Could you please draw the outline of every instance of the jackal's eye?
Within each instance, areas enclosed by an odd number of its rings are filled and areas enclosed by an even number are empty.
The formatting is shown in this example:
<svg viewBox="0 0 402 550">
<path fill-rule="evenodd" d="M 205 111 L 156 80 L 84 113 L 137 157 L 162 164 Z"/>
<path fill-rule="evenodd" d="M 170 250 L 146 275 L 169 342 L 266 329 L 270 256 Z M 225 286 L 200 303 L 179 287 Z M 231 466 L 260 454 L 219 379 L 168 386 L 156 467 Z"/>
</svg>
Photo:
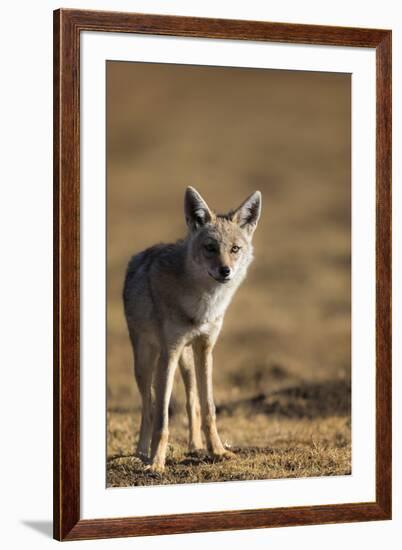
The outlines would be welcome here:
<svg viewBox="0 0 402 550">
<path fill-rule="evenodd" d="M 240 248 L 239 246 L 235 245 L 233 245 L 231 249 L 231 253 L 234 253 L 235 254 L 239 252 Z"/>
<path fill-rule="evenodd" d="M 212 253 L 216 252 L 216 246 L 212 243 L 208 243 L 204 245 L 205 250 L 210 253 Z"/>
</svg>

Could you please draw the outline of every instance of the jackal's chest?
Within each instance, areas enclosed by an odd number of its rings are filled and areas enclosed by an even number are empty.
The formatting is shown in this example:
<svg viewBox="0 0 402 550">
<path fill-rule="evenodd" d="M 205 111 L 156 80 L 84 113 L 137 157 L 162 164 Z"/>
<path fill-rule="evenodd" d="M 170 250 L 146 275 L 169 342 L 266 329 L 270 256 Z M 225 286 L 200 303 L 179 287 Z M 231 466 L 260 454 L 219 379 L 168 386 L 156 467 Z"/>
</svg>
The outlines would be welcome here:
<svg viewBox="0 0 402 550">
<path fill-rule="evenodd" d="M 227 291 L 225 292 L 218 292 L 211 294 L 203 295 L 195 297 L 191 300 L 187 301 L 186 306 L 186 310 L 192 323 L 192 325 L 198 327 L 201 331 L 208 330 L 208 326 L 215 323 L 222 318 L 230 302 L 233 293 Z"/>
</svg>

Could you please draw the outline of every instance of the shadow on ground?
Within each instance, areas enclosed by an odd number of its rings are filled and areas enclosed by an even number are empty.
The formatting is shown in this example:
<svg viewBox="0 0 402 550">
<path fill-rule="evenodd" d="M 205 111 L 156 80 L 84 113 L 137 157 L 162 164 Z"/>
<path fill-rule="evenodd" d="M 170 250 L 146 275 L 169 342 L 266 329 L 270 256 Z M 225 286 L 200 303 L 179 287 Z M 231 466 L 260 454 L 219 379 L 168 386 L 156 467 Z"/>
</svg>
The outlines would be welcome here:
<svg viewBox="0 0 402 550">
<path fill-rule="evenodd" d="M 309 419 L 351 415 L 351 385 L 349 380 L 331 380 L 317 383 L 304 383 L 269 393 L 259 393 L 249 398 L 241 399 L 217 406 L 217 415 L 224 414 L 232 415 L 240 409 L 245 408 L 255 413 L 262 413 L 268 415 L 276 415 L 291 418 L 305 418 Z"/>
<path fill-rule="evenodd" d="M 48 538 L 53 538 L 53 522 L 45 520 L 24 520 L 20 523 L 44 535 Z"/>
</svg>

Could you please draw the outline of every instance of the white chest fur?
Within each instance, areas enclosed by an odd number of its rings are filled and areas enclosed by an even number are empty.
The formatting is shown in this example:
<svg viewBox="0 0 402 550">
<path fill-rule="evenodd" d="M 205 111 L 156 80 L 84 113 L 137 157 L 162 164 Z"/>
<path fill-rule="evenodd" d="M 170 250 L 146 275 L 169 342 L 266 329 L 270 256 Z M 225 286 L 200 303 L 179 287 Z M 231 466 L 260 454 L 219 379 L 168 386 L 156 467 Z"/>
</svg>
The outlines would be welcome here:
<svg viewBox="0 0 402 550">
<path fill-rule="evenodd" d="M 236 286 L 232 285 L 221 285 L 212 291 L 200 293 L 198 296 L 194 296 L 186 303 L 186 309 L 190 315 L 194 323 L 200 326 L 212 323 L 221 318 L 222 318 L 231 300 L 236 289 Z"/>
</svg>

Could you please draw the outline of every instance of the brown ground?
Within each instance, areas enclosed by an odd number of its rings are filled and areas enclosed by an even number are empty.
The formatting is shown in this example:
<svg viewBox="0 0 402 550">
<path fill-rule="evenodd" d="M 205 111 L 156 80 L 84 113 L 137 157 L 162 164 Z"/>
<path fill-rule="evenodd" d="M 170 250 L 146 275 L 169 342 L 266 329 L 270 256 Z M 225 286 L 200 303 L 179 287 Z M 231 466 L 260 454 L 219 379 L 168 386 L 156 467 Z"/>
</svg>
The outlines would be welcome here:
<svg viewBox="0 0 402 550">
<path fill-rule="evenodd" d="M 351 468 L 350 382 L 350 76 L 334 74 L 182 67 L 108 62 L 108 310 L 107 365 L 108 449 L 107 486 L 349 474 Z M 222 439 L 236 452 L 236 459 L 213 464 L 205 455 L 186 456 L 187 427 L 183 404 L 183 388 L 177 375 L 171 410 L 171 433 L 166 472 L 161 478 L 151 476 L 133 455 L 139 425 L 140 401 L 134 381 L 131 350 L 123 318 L 121 292 L 126 264 L 132 254 L 156 242 L 173 240 L 184 235 L 183 195 L 186 185 L 194 185 L 218 212 L 238 205 L 252 190 L 259 189 L 263 192 L 263 215 L 255 236 L 255 259 L 249 275 L 230 306 L 215 353 L 214 383 L 218 423 Z"/>
</svg>

